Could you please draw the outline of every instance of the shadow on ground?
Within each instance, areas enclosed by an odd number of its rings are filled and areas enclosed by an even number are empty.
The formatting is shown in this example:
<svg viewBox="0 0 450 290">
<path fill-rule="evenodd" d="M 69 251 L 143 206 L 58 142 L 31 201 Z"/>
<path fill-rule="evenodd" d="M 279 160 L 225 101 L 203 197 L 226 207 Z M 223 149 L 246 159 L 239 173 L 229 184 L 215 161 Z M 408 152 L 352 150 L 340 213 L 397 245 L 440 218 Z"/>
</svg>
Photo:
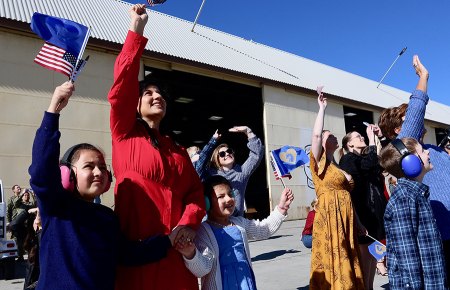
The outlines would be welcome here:
<svg viewBox="0 0 450 290">
<path fill-rule="evenodd" d="M 278 239 L 280 238 L 294 236 L 292 235 L 275 235 L 270 237 L 266 240 Z M 262 240 L 250 240 L 249 243 L 261 241 Z"/>
<path fill-rule="evenodd" d="M 276 258 L 285 254 L 295 253 L 302 252 L 297 250 L 292 249 L 290 250 L 278 250 L 266 253 L 261 254 L 256 256 L 251 259 L 253 263 L 254 262 L 259 261 L 270 260 Z"/>
</svg>

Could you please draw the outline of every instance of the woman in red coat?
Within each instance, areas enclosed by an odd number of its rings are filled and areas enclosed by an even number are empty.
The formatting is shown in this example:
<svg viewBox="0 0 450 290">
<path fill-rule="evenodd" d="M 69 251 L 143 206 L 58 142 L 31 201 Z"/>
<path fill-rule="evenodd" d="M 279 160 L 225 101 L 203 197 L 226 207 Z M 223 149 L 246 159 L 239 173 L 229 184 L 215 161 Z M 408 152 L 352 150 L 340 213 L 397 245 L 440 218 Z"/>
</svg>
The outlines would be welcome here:
<svg viewBox="0 0 450 290">
<path fill-rule="evenodd" d="M 160 134 L 159 125 L 166 112 L 166 102 L 157 85 L 148 83 L 139 88 L 138 78 L 141 56 L 147 42 L 143 34 L 148 17 L 144 5 L 136 4 L 129 11 L 131 19 L 130 28 L 121 52 L 117 58 L 114 69 L 114 82 L 108 96 L 111 106 L 110 125 L 112 133 L 113 166 L 116 178 L 115 199 L 115 210 L 119 217 L 122 229 L 129 239 L 135 240 L 158 234 L 168 234 L 176 227 L 181 227 L 177 237 L 182 242 L 189 242 L 194 238 L 196 230 L 205 214 L 205 208 L 202 185 L 185 150 L 168 137 Z M 138 267 L 122 267 L 118 269 L 116 289 L 198 289 L 197 280 L 184 265 L 182 255 L 174 249 L 170 249 L 166 258 L 158 262 Z"/>
</svg>

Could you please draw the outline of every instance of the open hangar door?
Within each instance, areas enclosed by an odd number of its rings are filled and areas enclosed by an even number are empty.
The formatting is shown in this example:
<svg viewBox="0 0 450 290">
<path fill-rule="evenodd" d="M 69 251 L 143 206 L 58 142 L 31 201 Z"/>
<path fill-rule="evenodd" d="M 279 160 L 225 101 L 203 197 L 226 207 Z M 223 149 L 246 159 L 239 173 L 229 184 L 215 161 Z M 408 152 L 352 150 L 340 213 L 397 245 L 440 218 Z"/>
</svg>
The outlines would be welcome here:
<svg viewBox="0 0 450 290">
<path fill-rule="evenodd" d="M 169 71 L 145 66 L 145 72 L 146 78 L 150 78 L 159 82 L 168 95 L 169 102 L 166 116 L 161 125 L 161 132 L 170 136 L 178 143 L 186 148 L 190 146 L 197 146 L 201 149 L 210 139 L 217 128 L 222 135 L 219 143 L 226 143 L 236 151 L 235 156 L 237 164 L 243 164 L 249 153 L 246 135 L 241 133 L 231 133 L 227 130 L 234 126 L 247 125 L 264 142 L 262 89 L 260 88 L 179 71 Z M 256 217 L 260 218 L 269 215 L 269 195 L 266 177 L 265 157 L 250 178 L 246 191 L 246 199 L 247 208 L 254 208 L 257 212 Z"/>
<path fill-rule="evenodd" d="M 350 132 L 355 131 L 361 134 L 365 138 L 366 144 L 368 141 L 366 130 L 367 126 L 362 123 L 366 122 L 370 124 L 374 124 L 373 112 L 366 110 L 352 107 L 344 106 L 344 118 L 346 133 Z M 342 145 L 342 140 L 338 140 L 339 144 Z"/>
</svg>

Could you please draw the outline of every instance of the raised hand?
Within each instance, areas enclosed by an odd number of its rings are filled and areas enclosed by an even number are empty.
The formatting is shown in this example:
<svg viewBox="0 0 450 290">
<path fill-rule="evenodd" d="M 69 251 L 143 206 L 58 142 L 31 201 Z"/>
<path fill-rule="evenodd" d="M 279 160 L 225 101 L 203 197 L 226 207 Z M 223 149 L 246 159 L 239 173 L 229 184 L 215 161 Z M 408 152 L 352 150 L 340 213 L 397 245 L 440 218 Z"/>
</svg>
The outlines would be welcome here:
<svg viewBox="0 0 450 290">
<path fill-rule="evenodd" d="M 323 93 L 320 93 L 317 100 L 319 105 L 319 108 L 325 110 L 327 106 L 327 99 L 328 98 L 324 97 Z"/>
<path fill-rule="evenodd" d="M 366 129 L 366 133 L 368 137 L 369 143 L 369 145 L 374 145 L 375 140 L 375 136 L 374 125 L 370 124 L 369 124 Z"/>
<path fill-rule="evenodd" d="M 221 136 L 222 135 L 218 133 L 218 129 L 216 129 L 216 130 L 212 137 L 216 140 L 218 140 Z"/>
<path fill-rule="evenodd" d="M 428 71 L 422 63 L 421 63 L 419 58 L 418 55 L 414 55 L 413 58 L 413 66 L 417 75 L 421 78 L 425 78 L 427 79 L 429 78 L 429 74 Z"/>
<path fill-rule="evenodd" d="M 69 81 L 67 81 L 61 85 L 57 87 L 56 87 L 54 92 L 47 112 L 54 113 L 59 113 L 68 103 L 69 99 L 72 95 L 72 94 L 75 89 L 74 85 Z"/>
<path fill-rule="evenodd" d="M 148 15 L 146 11 L 146 7 L 145 4 L 135 4 L 130 8 L 129 13 L 131 20 L 129 29 L 134 32 L 138 34 L 143 35 L 144 28 L 148 20 Z"/>
<path fill-rule="evenodd" d="M 252 130 L 247 126 L 235 126 L 231 128 L 230 127 L 229 132 L 238 132 L 245 133 L 249 139 L 255 136 Z"/>
<path fill-rule="evenodd" d="M 246 133 L 252 130 L 249 127 L 245 126 L 235 126 L 231 128 L 230 127 L 229 132 L 237 132 Z"/>
</svg>

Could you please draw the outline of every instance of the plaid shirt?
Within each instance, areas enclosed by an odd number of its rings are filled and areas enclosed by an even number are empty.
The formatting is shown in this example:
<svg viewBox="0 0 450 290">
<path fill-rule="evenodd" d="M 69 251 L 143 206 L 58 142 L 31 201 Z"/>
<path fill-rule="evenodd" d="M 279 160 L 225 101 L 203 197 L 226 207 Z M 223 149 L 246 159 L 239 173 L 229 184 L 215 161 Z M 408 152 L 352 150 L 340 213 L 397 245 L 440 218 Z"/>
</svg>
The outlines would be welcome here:
<svg viewBox="0 0 450 290">
<path fill-rule="evenodd" d="M 436 224 L 428 198 L 429 194 L 429 187 L 424 184 L 411 180 L 400 178 L 398 184 L 389 201 L 384 216 L 386 233 L 388 269 L 390 289 L 448 289 L 446 280 L 444 256 L 442 245 L 441 237 Z"/>
</svg>

